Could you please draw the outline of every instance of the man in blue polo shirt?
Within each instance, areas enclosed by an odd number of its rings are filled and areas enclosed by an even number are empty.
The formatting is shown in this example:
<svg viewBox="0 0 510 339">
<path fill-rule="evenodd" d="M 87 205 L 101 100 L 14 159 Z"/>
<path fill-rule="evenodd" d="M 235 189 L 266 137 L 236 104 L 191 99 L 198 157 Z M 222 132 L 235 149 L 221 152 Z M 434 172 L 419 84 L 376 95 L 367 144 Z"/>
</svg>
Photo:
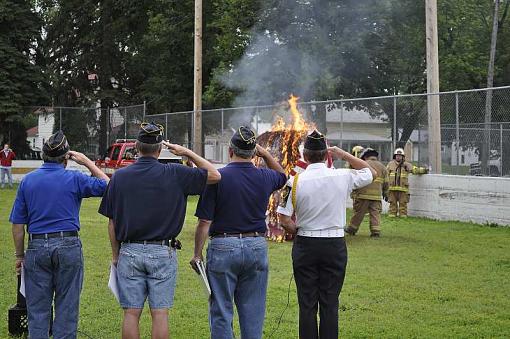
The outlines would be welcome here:
<svg viewBox="0 0 510 339">
<path fill-rule="evenodd" d="M 108 177 L 89 159 L 81 153 L 70 151 L 66 136 L 60 131 L 50 137 L 43 147 L 43 156 L 44 164 L 38 169 L 26 175 L 20 184 L 10 217 L 16 253 L 16 268 L 18 272 L 23 268 L 25 272 L 26 296 L 30 338 L 48 338 L 51 312 L 53 300 L 55 304 L 55 316 L 53 326 L 53 338 L 76 338 L 79 309 L 79 300 L 83 278 L 83 264 L 82 245 L 77 233 L 80 229 L 79 212 L 82 198 L 102 196 L 107 186 Z M 78 171 L 65 171 L 68 158 L 88 168 L 93 177 L 84 174 Z M 24 224 L 29 234 L 28 249 L 24 252 Z"/>
<path fill-rule="evenodd" d="M 122 328 L 122 338 L 139 338 L 139 319 L 146 299 L 148 299 L 152 320 L 152 338 L 168 338 L 168 309 L 172 307 L 177 271 L 177 259 L 176 248 L 180 248 L 176 239 L 182 228 L 186 210 L 187 196 L 200 194 L 207 184 L 217 183 L 221 178 L 219 172 L 207 161 L 193 152 L 181 146 L 163 142 L 163 126 L 145 122 L 141 126 L 135 147 L 141 156 L 136 163 L 115 172 L 100 206 L 99 213 L 109 218 L 109 232 L 112 249 L 112 263 L 117 266 L 117 273 L 120 304 L 124 311 L 124 318 Z M 191 168 L 178 164 L 163 164 L 157 161 L 163 144 L 171 150 L 175 155 L 188 157 L 199 168 Z"/>
<path fill-rule="evenodd" d="M 255 134 L 248 127 L 240 127 L 231 139 L 229 149 L 230 163 L 220 170 L 222 178 L 221 182 L 207 187 L 198 204 L 196 215 L 199 219 L 196 231 L 194 256 L 190 263 L 196 270 L 196 261 L 203 261 L 202 252 L 208 234 L 211 238 L 207 251 L 207 272 L 212 292 L 210 303 L 210 329 L 212 339 L 224 338 L 233 339 L 232 327 L 233 309 L 232 300 L 234 300 L 238 311 L 242 339 L 261 338 L 265 313 L 265 306 L 268 271 L 267 245 L 265 237 L 266 227 L 266 211 L 271 194 L 285 185 L 287 178 L 283 169 L 268 151 L 256 144 Z M 251 161 L 255 154 L 263 158 L 269 170 L 256 168 Z"/>
</svg>

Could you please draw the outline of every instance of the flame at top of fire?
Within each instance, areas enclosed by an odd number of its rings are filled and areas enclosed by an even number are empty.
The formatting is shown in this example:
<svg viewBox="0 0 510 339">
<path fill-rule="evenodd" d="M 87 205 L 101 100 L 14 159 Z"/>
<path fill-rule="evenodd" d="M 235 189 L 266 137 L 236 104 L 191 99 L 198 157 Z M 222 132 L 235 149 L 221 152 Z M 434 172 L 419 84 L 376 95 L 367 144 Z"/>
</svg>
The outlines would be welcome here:
<svg viewBox="0 0 510 339">
<path fill-rule="evenodd" d="M 287 101 L 289 105 L 291 114 L 291 118 L 292 120 L 290 124 L 287 124 L 284 119 L 280 116 L 278 117 L 272 127 L 272 131 L 288 131 L 290 130 L 302 132 L 307 132 L 314 129 L 314 125 L 306 122 L 302 114 L 298 108 L 298 104 L 299 97 L 295 96 L 292 93 Z"/>
</svg>

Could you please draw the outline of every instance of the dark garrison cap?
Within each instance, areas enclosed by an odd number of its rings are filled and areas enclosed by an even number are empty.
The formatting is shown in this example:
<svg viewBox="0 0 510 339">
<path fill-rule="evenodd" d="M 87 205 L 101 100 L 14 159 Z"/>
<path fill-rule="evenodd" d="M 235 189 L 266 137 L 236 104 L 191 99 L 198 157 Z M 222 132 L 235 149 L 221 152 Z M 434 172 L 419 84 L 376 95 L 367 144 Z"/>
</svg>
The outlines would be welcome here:
<svg viewBox="0 0 510 339">
<path fill-rule="evenodd" d="M 252 130 L 247 127 L 243 126 L 241 126 L 234 134 L 231 139 L 231 144 L 243 150 L 253 150 L 256 146 L 256 139 L 255 134 Z"/>
<path fill-rule="evenodd" d="M 157 144 L 163 141 L 163 131 L 164 129 L 162 125 L 151 122 L 149 123 L 142 123 L 140 127 L 139 133 L 137 139 L 139 141 L 148 144 Z"/>
<path fill-rule="evenodd" d="M 304 144 L 304 148 L 310 150 L 319 151 L 328 149 L 327 148 L 326 141 L 324 135 L 323 135 L 316 130 L 315 130 L 310 134 L 308 135 Z"/>
<path fill-rule="evenodd" d="M 43 148 L 43 153 L 50 157 L 57 157 L 66 154 L 69 150 L 69 145 L 66 137 L 63 132 L 60 130 L 55 133 L 44 143 Z"/>
</svg>

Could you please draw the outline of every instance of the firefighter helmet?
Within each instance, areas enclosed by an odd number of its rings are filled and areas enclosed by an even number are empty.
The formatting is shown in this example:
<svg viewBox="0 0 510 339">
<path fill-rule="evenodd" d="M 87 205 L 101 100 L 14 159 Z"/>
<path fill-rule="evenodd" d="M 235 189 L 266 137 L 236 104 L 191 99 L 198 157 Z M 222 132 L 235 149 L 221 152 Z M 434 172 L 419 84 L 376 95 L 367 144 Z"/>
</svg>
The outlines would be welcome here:
<svg viewBox="0 0 510 339">
<path fill-rule="evenodd" d="M 397 155 L 402 155 L 400 156 L 405 157 L 405 153 L 403 149 L 402 148 L 399 148 L 395 149 L 393 157 L 394 160 L 396 156 Z"/>
<path fill-rule="evenodd" d="M 378 155 L 379 155 L 377 151 L 371 148 L 366 148 L 361 152 L 360 157 L 363 161 L 364 160 L 369 157 L 371 156 L 378 157 Z"/>
<path fill-rule="evenodd" d="M 364 148 L 362 146 L 358 145 L 352 148 L 351 154 L 354 155 L 354 156 L 359 158 L 361 153 L 363 152 Z"/>
</svg>

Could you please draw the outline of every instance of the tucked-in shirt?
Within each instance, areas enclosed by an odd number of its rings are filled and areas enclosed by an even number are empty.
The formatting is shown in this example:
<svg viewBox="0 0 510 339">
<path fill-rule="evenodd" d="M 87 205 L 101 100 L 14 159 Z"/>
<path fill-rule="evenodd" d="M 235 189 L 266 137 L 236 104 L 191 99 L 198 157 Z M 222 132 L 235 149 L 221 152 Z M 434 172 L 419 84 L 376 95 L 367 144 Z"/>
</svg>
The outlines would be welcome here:
<svg viewBox="0 0 510 339">
<path fill-rule="evenodd" d="M 283 187 L 287 179 L 285 174 L 269 169 L 261 169 L 256 167 L 250 162 L 234 162 L 219 170 L 222 178 L 218 184 L 208 186 L 200 198 L 195 215 L 200 219 L 212 221 L 210 228 L 210 234 L 219 233 L 229 233 L 266 232 L 266 213 L 270 196 L 274 191 Z"/>
<path fill-rule="evenodd" d="M 343 229 L 346 223 L 346 202 L 352 190 L 363 187 L 371 183 L 373 179 L 371 172 L 368 167 L 360 170 L 348 169 L 339 169 L 327 168 L 324 163 L 309 164 L 304 172 L 299 175 L 295 195 L 296 211 L 292 203 L 292 189 L 294 178 L 290 178 L 287 183 L 290 192 L 282 206 L 278 207 L 277 212 L 287 216 L 292 216 L 295 211 L 298 230 L 298 235 L 314 237 L 340 237 L 344 236 Z"/>
<path fill-rule="evenodd" d="M 62 164 L 52 163 L 44 163 L 40 168 L 27 174 L 22 181 L 18 189 L 16 198 L 10 216 L 10 222 L 16 224 L 26 224 L 29 233 L 40 234 L 64 231 L 76 231 L 80 229 L 79 212 L 82 199 L 89 197 L 99 197 L 103 195 L 107 185 L 105 180 L 89 176 L 77 171 L 66 170 Z"/>
<path fill-rule="evenodd" d="M 178 164 L 161 164 L 157 159 L 150 157 L 141 157 L 134 164 L 116 171 L 113 175 L 99 209 L 99 213 L 113 220 L 115 227 L 116 239 L 120 241 L 135 240 L 166 240 L 176 237 L 181 231 L 185 216 L 187 199 L 188 195 L 199 195 L 205 188 L 207 181 L 207 173 L 206 169 L 192 168 Z"/>
</svg>

